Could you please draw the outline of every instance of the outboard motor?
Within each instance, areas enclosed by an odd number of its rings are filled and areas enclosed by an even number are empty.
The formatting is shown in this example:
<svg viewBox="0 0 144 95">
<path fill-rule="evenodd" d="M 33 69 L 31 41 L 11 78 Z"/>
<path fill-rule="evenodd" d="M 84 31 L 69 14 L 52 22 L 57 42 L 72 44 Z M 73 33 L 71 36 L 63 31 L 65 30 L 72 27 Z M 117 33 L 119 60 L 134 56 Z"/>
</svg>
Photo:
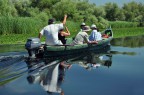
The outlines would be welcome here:
<svg viewBox="0 0 144 95">
<path fill-rule="evenodd" d="M 39 53 L 39 48 L 41 45 L 40 39 L 38 38 L 30 38 L 28 39 L 27 40 L 27 41 L 25 45 L 25 47 L 27 50 L 30 58 L 35 58 L 37 56 L 35 55 Z"/>
</svg>

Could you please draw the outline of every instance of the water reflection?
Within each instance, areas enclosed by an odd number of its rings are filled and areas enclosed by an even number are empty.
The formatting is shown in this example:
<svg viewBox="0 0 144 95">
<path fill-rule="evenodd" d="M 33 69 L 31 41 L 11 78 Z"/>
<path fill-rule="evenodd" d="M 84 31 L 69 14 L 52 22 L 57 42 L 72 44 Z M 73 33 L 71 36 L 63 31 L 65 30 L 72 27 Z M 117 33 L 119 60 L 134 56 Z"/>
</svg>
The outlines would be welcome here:
<svg viewBox="0 0 144 95">
<path fill-rule="evenodd" d="M 29 74 L 27 78 L 28 82 L 31 84 L 38 83 L 43 87 L 44 91 L 45 91 L 49 94 L 56 93 L 60 93 L 60 95 L 64 95 L 64 91 L 60 88 L 62 87 L 60 87 L 64 80 L 65 73 L 66 69 L 70 69 L 71 65 L 72 64 L 68 64 L 66 61 L 62 61 L 60 62 L 59 60 L 53 61 L 49 63 L 47 63 L 48 60 L 43 61 L 45 62 L 41 62 L 39 66 L 37 65 L 30 66 L 31 64 L 35 64 L 35 62 L 33 63 L 29 62 L 29 61 L 27 62 L 29 70 Z"/>
<path fill-rule="evenodd" d="M 27 79 L 30 84 L 35 83 L 37 83 L 38 82 L 43 88 L 46 92 L 50 94 L 51 93 L 55 93 L 53 92 L 57 93 L 61 93 L 62 94 L 63 92 L 61 88 L 60 89 L 60 85 L 64 79 L 64 72 L 65 70 L 63 69 L 67 69 L 65 67 L 66 63 L 65 65 L 64 62 L 57 63 L 57 61 L 54 61 L 50 63 L 44 63 L 49 65 L 46 65 L 40 68 L 36 71 L 29 72 L 29 77 L 28 75 Z"/>
<path fill-rule="evenodd" d="M 34 61 L 29 61 L 24 59 L 21 55 L 25 55 L 28 53 L 23 51 L 19 52 L 12 52 L 20 47 L 12 48 L 6 51 L 13 51 L 9 52 L 1 53 L 2 50 L 8 46 L 0 47 L 0 95 L 47 95 L 51 94 L 55 95 L 56 94 L 75 95 L 79 94 L 86 95 L 90 94 L 93 95 L 126 95 L 144 95 L 144 88 L 143 84 L 144 76 L 142 76 L 144 71 L 144 63 L 143 65 L 144 59 L 144 49 L 142 41 L 141 36 L 140 38 L 141 40 L 131 40 L 131 45 L 126 44 L 131 38 L 122 40 L 118 38 L 115 43 L 113 43 L 114 39 L 111 44 L 112 44 L 110 52 L 104 52 L 99 54 L 92 52 L 85 54 L 80 54 L 72 56 L 70 55 L 59 58 L 51 58 L 42 60 L 38 59 Z M 48 83 L 55 83 L 55 90 L 48 91 Z M 51 78 L 55 78 L 56 81 L 47 81 Z M 136 45 L 135 42 L 142 44 Z M 132 46 L 137 47 L 135 48 L 131 48 Z M 65 66 L 60 66 L 64 63 Z M 57 72 L 55 76 L 54 72 Z M 124 45 L 125 47 L 121 47 Z"/>
<path fill-rule="evenodd" d="M 0 53 L 9 52 L 16 52 L 25 51 L 24 45 L 22 44 L 13 44 L 15 45 L 10 44 L 8 45 L 0 45 Z"/>
<path fill-rule="evenodd" d="M 144 45 L 143 41 L 144 39 L 144 35 L 140 36 L 135 36 L 131 37 L 117 38 L 113 39 L 111 42 L 112 45 L 117 46 L 130 47 L 132 48 L 137 47 L 143 47 Z"/>
<path fill-rule="evenodd" d="M 105 66 L 110 67 L 112 64 L 112 55 L 109 53 L 105 54 L 101 54 L 89 53 L 88 55 L 82 56 L 72 59 L 67 60 L 67 62 L 73 64 L 77 64 L 86 69 L 89 70 L 100 67 L 101 66 Z"/>
<path fill-rule="evenodd" d="M 26 61 L 29 71 L 29 73 L 27 77 L 27 80 L 29 84 L 37 84 L 37 83 L 46 91 L 48 95 L 54 93 L 59 93 L 60 95 L 64 95 L 64 89 L 62 89 L 61 85 L 62 85 L 65 79 L 66 71 L 67 71 L 72 69 L 72 65 L 74 65 L 74 64 L 84 68 L 84 69 L 89 70 L 95 69 L 101 66 L 103 66 L 110 67 L 112 64 L 112 56 L 110 53 L 98 54 L 97 54 L 90 52 L 89 53 L 78 55 L 63 57 L 56 60 L 51 60 L 47 59 L 32 61 Z"/>
<path fill-rule="evenodd" d="M 116 54 L 129 55 L 133 56 L 137 54 L 134 52 L 126 52 L 114 51 L 110 51 L 113 55 Z"/>
</svg>

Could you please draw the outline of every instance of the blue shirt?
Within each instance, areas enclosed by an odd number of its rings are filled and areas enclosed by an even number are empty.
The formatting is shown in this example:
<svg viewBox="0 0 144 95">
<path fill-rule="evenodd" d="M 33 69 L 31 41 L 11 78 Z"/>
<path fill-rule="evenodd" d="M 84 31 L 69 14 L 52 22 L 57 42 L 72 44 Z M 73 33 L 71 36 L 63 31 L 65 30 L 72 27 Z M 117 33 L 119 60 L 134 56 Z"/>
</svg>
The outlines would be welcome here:
<svg viewBox="0 0 144 95">
<path fill-rule="evenodd" d="M 96 30 L 93 30 L 90 35 L 89 38 L 90 41 L 97 41 L 102 40 L 101 33 Z"/>
</svg>

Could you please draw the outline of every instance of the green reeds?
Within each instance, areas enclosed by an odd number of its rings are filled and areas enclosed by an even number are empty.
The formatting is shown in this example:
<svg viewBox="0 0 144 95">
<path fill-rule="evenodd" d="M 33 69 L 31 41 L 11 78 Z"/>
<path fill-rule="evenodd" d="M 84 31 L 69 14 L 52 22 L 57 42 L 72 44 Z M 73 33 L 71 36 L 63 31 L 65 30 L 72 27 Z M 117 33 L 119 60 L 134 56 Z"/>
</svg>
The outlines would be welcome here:
<svg viewBox="0 0 144 95">
<path fill-rule="evenodd" d="M 66 25 L 68 28 L 71 34 L 70 37 L 72 37 L 76 36 L 76 35 L 80 30 L 80 25 L 81 23 L 76 22 L 72 21 L 68 21 L 67 20 Z"/>
<path fill-rule="evenodd" d="M 14 18 L 10 17 L 0 17 L 0 44 L 22 44 L 26 42 L 27 38 L 32 37 L 37 37 L 39 32 L 43 27 L 47 25 L 47 21 L 44 22 L 38 19 L 34 18 L 30 18 L 26 17 L 27 18 L 21 17 Z M 112 27 L 113 31 L 114 38 L 118 38 L 128 36 L 144 35 L 144 27 L 137 27 L 137 25 L 138 24 L 134 23 L 125 22 L 125 24 L 122 22 L 118 22 L 118 24 L 116 20 L 116 22 L 110 22 Z M 76 35 L 80 30 L 80 26 L 81 22 L 67 21 L 66 26 L 68 27 L 71 34 L 70 37 L 75 37 Z M 100 27 L 100 31 L 102 31 L 105 29 L 101 29 Z M 44 40 L 44 36 L 42 40 L 43 42 Z M 124 28 L 127 27 L 129 28 Z M 89 34 L 91 33 L 90 31 Z"/>
<path fill-rule="evenodd" d="M 110 24 L 112 28 L 128 28 L 137 27 L 139 23 L 137 22 L 133 22 L 119 21 L 110 21 L 109 24 Z"/>
<path fill-rule="evenodd" d="M 16 18 L 10 17 L 0 17 L 0 35 L 4 35 L 15 34 L 28 34 L 36 32 L 40 30 L 43 26 L 43 22 L 39 20 L 34 18 L 30 18 L 26 17 L 27 18 L 21 17 L 16 17 L 18 18 L 14 17 Z"/>
<path fill-rule="evenodd" d="M 135 28 L 113 28 L 113 33 L 115 38 L 118 38 L 122 37 L 131 36 L 144 35 L 144 27 L 137 27 Z"/>
</svg>

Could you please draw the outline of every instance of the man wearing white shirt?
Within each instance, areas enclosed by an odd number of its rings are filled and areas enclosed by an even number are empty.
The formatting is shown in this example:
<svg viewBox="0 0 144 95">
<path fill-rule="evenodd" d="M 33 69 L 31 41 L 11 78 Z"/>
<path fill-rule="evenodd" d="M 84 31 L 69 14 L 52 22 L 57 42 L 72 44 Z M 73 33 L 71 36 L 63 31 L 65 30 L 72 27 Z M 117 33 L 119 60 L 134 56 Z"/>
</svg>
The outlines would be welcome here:
<svg viewBox="0 0 144 95">
<path fill-rule="evenodd" d="M 43 28 L 40 32 L 38 37 L 41 39 L 42 36 L 44 35 L 46 38 L 45 44 L 48 45 L 62 45 L 62 43 L 59 39 L 58 41 L 58 34 L 59 30 L 64 28 L 64 26 L 66 23 L 67 15 L 65 15 L 64 18 L 63 22 L 59 24 L 54 24 L 54 19 L 49 19 L 48 21 L 48 25 Z"/>
</svg>

